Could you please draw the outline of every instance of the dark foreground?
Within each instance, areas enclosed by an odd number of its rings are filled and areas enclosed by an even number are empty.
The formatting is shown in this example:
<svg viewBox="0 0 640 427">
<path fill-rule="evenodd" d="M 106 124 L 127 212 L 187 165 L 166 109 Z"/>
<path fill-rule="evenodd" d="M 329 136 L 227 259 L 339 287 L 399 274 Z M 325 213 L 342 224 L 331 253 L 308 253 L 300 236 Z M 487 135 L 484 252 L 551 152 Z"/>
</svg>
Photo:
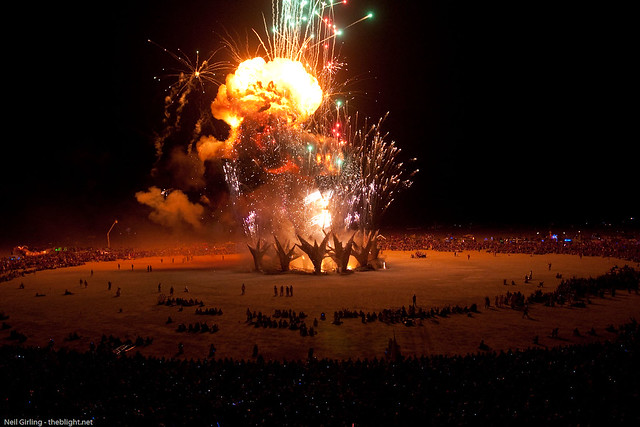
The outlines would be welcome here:
<svg viewBox="0 0 640 427">
<path fill-rule="evenodd" d="M 221 425 L 375 425 L 486 424 L 520 424 L 547 423 L 591 425 L 633 425 L 640 421 L 640 368 L 640 325 L 633 320 L 616 329 L 615 338 L 599 343 L 550 349 L 531 349 L 519 352 L 489 352 L 461 357 L 424 357 L 393 361 L 383 360 L 346 361 L 318 360 L 287 362 L 208 360 L 189 361 L 116 355 L 111 351 L 97 349 L 87 353 L 12 346 L 0 347 L 0 412 L 5 419 L 24 418 L 46 420 L 52 418 L 94 419 L 93 425 Z"/>
</svg>

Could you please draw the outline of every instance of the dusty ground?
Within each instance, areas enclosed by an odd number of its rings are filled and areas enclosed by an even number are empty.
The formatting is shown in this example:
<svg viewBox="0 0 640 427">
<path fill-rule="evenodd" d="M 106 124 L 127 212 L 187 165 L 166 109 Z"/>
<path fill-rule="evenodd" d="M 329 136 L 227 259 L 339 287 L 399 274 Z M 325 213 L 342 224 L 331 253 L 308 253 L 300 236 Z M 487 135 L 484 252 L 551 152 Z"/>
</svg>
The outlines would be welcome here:
<svg viewBox="0 0 640 427">
<path fill-rule="evenodd" d="M 404 355 L 463 354 L 477 351 L 481 340 L 495 350 L 532 347 L 532 338 L 539 334 L 542 347 L 584 343 L 610 336 L 603 328 L 627 322 L 630 317 L 640 318 L 640 296 L 621 291 L 613 298 L 596 299 L 586 308 L 545 307 L 535 304 L 530 311 L 530 319 L 522 318 L 522 312 L 496 308 L 484 309 L 484 297 L 489 296 L 493 305 L 495 295 L 518 291 L 529 295 L 542 280 L 546 290 L 553 289 L 559 282 L 555 275 L 585 277 L 601 275 L 615 265 L 625 265 L 621 260 L 563 255 L 496 255 L 474 252 L 458 254 L 427 251 L 427 259 L 412 259 L 409 252 L 386 252 L 387 270 L 316 276 L 308 274 L 263 275 L 250 272 L 250 262 L 241 256 L 198 256 L 188 262 L 180 258 L 152 258 L 89 264 L 78 267 L 38 272 L 0 285 L 0 310 L 11 317 L 5 322 L 28 337 L 25 345 L 45 346 L 52 337 L 56 346 L 86 350 L 91 341 L 98 342 L 103 333 L 123 338 L 154 337 L 153 345 L 137 349 L 144 355 L 175 357 L 178 342 L 184 343 L 185 358 L 206 358 L 211 342 L 218 348 L 217 357 L 250 358 L 254 343 L 266 359 L 306 358 L 309 347 L 316 356 L 339 359 L 382 357 L 389 338 L 395 335 Z M 359 319 L 345 319 L 341 326 L 332 325 L 333 312 L 342 308 L 370 311 L 409 306 L 415 293 L 418 307 L 477 304 L 481 312 L 472 317 L 458 315 L 426 321 L 420 326 L 387 325 L 377 321 L 363 325 Z M 318 317 L 318 335 L 302 338 L 298 332 L 281 329 L 257 329 L 245 323 L 247 307 L 271 316 L 276 308 L 308 313 L 308 326 Z M 217 307 L 223 310 L 223 316 L 197 316 L 194 307 L 179 308 L 158 305 L 158 283 L 162 284 L 164 294 L 173 285 L 176 297 L 196 298 L 205 302 L 205 308 Z M 176 324 L 198 322 L 217 323 L 220 329 L 216 334 L 177 333 Z M 294 286 L 294 297 L 273 297 L 273 286 Z M 78 332 L 80 340 L 65 343 L 65 337 L 72 332 Z M 0 344 L 8 343 L 9 330 L 0 331 Z M 551 339 L 548 334 L 558 326 L 561 339 Z M 532 270 L 533 281 L 525 285 L 524 276 Z M 516 282 L 516 286 L 503 286 L 503 279 Z M 574 338 L 572 331 L 577 327 L 584 334 Z M 598 337 L 585 335 L 593 326 Z M 122 289 L 121 297 L 114 297 L 118 286 Z M 326 312 L 327 321 L 320 321 L 321 312 Z M 174 319 L 174 324 L 165 324 L 169 315 Z M 246 287 L 246 295 L 240 295 L 243 282 Z M 107 281 L 112 281 L 112 291 L 107 290 Z M 80 280 L 87 280 L 88 286 L 80 285 Z M 153 272 L 147 272 L 147 264 L 152 266 Z M 65 296 L 65 288 L 74 294 Z M 36 292 L 47 296 L 35 297 Z M 191 292 L 183 292 L 186 285 Z"/>
</svg>

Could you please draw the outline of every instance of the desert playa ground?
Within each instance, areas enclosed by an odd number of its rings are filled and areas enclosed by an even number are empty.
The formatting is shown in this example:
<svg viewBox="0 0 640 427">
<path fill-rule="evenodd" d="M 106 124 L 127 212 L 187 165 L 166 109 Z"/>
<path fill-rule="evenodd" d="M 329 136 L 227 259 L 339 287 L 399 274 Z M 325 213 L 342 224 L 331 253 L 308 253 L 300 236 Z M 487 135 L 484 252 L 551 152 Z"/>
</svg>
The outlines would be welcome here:
<svg viewBox="0 0 640 427">
<path fill-rule="evenodd" d="M 144 355 L 195 359 L 207 357 L 210 345 L 215 344 L 218 358 L 250 359 L 255 344 L 265 359 L 280 360 L 305 359 L 311 347 L 316 357 L 336 359 L 383 357 L 390 338 L 395 336 L 403 355 L 465 354 L 477 352 L 481 340 L 493 350 L 522 349 L 535 346 L 533 337 L 539 335 L 538 347 L 579 344 L 606 339 L 611 334 L 604 329 L 609 325 L 618 325 L 640 316 L 640 296 L 624 291 L 594 299 L 585 308 L 531 305 L 528 319 L 519 311 L 494 306 L 494 296 L 520 291 L 528 297 L 542 281 L 546 291 L 553 290 L 561 280 L 555 277 L 595 277 L 627 262 L 611 258 L 558 255 L 493 254 L 477 251 L 460 253 L 426 251 L 426 258 L 412 258 L 410 252 L 388 251 L 384 253 L 387 269 L 341 275 L 334 273 L 319 275 L 295 273 L 269 275 L 251 272 L 251 260 L 239 255 L 210 255 L 192 257 L 156 257 L 85 264 L 77 267 L 43 271 L 0 284 L 0 310 L 10 317 L 6 321 L 12 328 L 0 331 L 0 343 L 8 344 L 10 331 L 14 330 L 28 336 L 23 345 L 45 347 L 52 338 L 55 346 L 88 351 L 91 342 L 98 343 L 103 335 L 135 340 L 138 336 L 153 338 L 153 344 L 133 349 Z M 376 322 L 363 323 L 359 318 L 345 319 L 341 325 L 332 324 L 334 311 L 345 309 L 371 312 L 410 306 L 414 294 L 417 306 L 425 308 L 477 304 L 479 312 L 427 319 L 412 326 Z M 273 317 L 275 310 L 291 310 L 305 313 L 307 327 L 318 321 L 315 337 L 303 336 L 296 330 L 255 327 L 246 323 L 247 309 Z M 213 316 L 195 315 L 196 307 L 158 305 L 160 294 L 167 295 L 173 285 L 175 298 L 192 298 L 204 302 L 204 308 L 220 308 L 224 314 Z M 176 332 L 177 325 L 204 322 L 219 328 L 215 333 Z M 293 286 L 293 297 L 279 296 L 280 286 Z M 549 337 L 553 328 L 559 328 L 559 338 Z M 71 341 L 64 339 L 72 332 L 81 338 Z M 177 356 L 178 342 L 184 345 L 184 354 Z M 490 297 L 492 307 L 484 308 L 484 297 Z M 534 279 L 525 284 L 524 277 L 531 272 Z M 597 332 L 595 336 L 586 333 L 592 328 Z M 583 333 L 574 337 L 575 327 Z M 278 296 L 274 296 L 274 286 L 278 287 Z M 174 323 L 166 324 L 170 316 Z M 73 295 L 64 295 L 66 289 Z"/>
</svg>

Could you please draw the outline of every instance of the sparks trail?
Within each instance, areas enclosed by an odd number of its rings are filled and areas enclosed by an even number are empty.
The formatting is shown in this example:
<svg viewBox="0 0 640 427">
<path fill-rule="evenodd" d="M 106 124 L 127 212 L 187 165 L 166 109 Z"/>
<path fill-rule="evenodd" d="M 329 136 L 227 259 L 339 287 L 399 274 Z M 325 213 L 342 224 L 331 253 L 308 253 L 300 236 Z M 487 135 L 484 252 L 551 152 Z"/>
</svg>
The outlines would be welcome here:
<svg viewBox="0 0 640 427">
<path fill-rule="evenodd" d="M 208 86 L 218 87 L 225 71 L 232 69 L 231 65 L 225 61 L 213 61 L 214 57 L 220 52 L 221 48 L 214 51 L 205 59 L 201 60 L 199 51 L 196 51 L 195 59 L 191 58 L 181 50 L 173 52 L 149 39 L 148 42 L 161 49 L 178 63 L 180 67 L 175 69 L 174 73 L 167 74 L 163 77 L 154 77 L 158 82 L 165 78 L 173 80 L 165 90 L 168 94 L 165 98 L 163 128 L 155 138 L 156 157 L 159 161 L 163 156 L 167 141 L 173 138 L 189 138 L 189 142 L 184 151 L 191 153 L 191 147 L 201 136 L 203 124 L 207 121 L 206 109 L 202 108 L 205 103 L 202 98 L 206 96 Z M 187 106 L 190 102 L 195 105 L 194 112 L 189 117 L 197 117 L 193 122 L 185 124 L 185 113 Z M 179 132 L 190 132 L 188 136 Z M 199 102 L 192 102 L 200 97 Z"/>
<path fill-rule="evenodd" d="M 360 128 L 358 122 L 358 116 L 354 119 L 347 119 L 344 128 L 343 156 L 346 160 L 342 164 L 336 186 L 338 196 L 335 200 L 335 209 L 345 209 L 342 215 L 344 219 L 343 228 L 360 228 L 362 231 L 379 229 L 384 214 L 392 203 L 399 192 L 410 187 L 412 183 L 412 178 L 419 170 L 409 172 L 403 163 L 398 159 L 401 151 L 396 145 L 394 141 L 387 141 L 388 134 L 382 132 L 382 125 L 387 115 L 371 126 L 365 119 L 364 125 Z"/>
<path fill-rule="evenodd" d="M 200 52 L 196 51 L 195 59 L 192 59 L 179 48 L 177 53 L 173 52 L 153 41 L 149 39 L 148 42 L 156 46 L 161 49 L 185 68 L 180 69 L 176 69 L 174 73 L 167 74 L 166 77 L 171 78 L 177 78 L 177 80 L 169 85 L 167 89 L 170 93 L 170 96 L 173 102 L 180 95 L 193 89 L 198 86 L 204 94 L 205 90 L 205 83 L 210 83 L 217 86 L 221 83 L 222 72 L 231 69 L 231 65 L 226 61 L 213 61 L 213 59 L 223 48 L 216 49 L 205 59 L 200 61 Z M 153 78 L 160 81 L 158 76 Z"/>
</svg>

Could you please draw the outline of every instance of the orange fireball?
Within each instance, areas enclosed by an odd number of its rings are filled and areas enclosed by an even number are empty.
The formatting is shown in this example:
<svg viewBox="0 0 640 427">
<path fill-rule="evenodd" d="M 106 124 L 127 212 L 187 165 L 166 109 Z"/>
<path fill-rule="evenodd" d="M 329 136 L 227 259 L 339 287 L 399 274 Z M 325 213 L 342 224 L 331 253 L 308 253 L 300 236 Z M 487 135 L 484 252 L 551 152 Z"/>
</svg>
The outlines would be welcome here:
<svg viewBox="0 0 640 427">
<path fill-rule="evenodd" d="M 304 122 L 318 109 L 322 102 L 323 92 L 316 78 L 306 70 L 300 62 L 285 58 L 276 58 L 267 62 L 261 56 L 242 62 L 233 73 L 226 76 L 226 83 L 220 86 L 216 98 L 210 107 L 214 117 L 227 123 L 231 128 L 229 136 L 226 141 L 220 141 L 208 139 L 202 140 L 198 146 L 199 155 L 204 160 L 211 158 L 228 155 L 229 149 L 238 135 L 238 130 L 245 118 L 249 118 L 261 121 L 265 118 L 273 118 L 294 125 Z"/>
</svg>

